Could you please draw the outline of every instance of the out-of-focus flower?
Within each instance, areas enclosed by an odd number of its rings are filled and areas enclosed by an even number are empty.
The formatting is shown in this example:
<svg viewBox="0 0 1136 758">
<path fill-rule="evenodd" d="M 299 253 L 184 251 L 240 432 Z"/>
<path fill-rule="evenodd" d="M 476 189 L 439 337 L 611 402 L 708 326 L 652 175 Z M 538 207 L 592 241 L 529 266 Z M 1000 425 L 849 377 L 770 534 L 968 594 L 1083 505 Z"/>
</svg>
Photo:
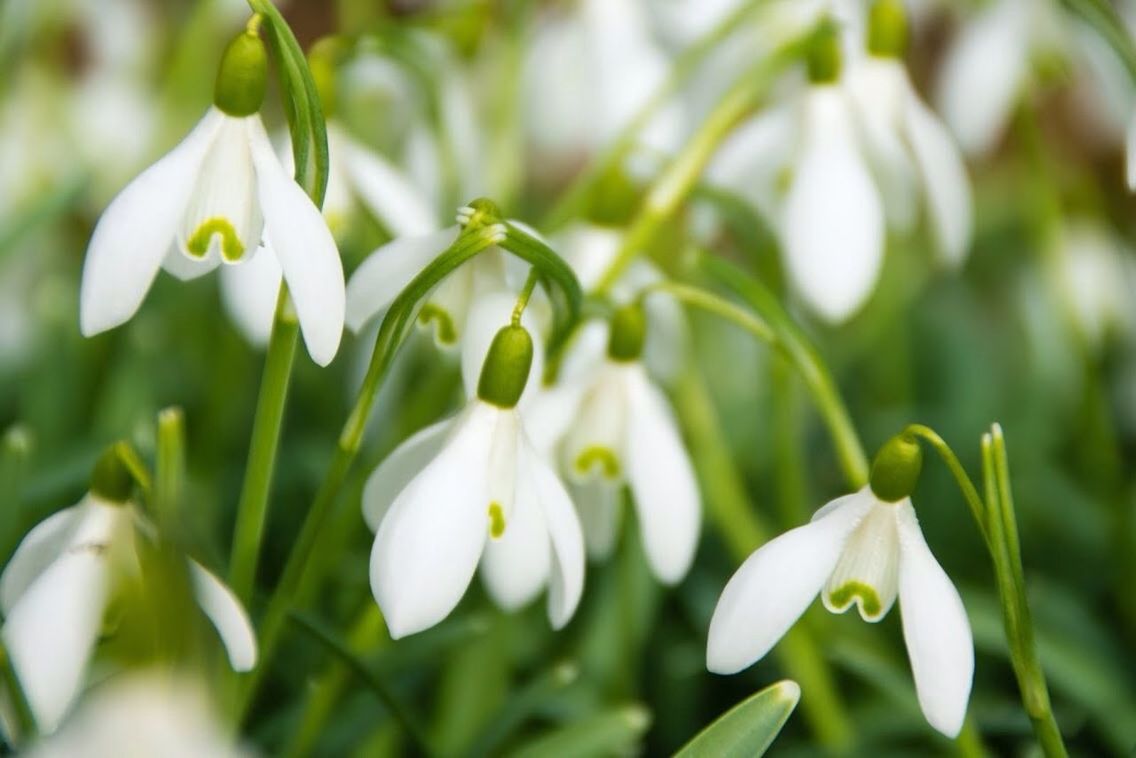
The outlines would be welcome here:
<svg viewBox="0 0 1136 758">
<path fill-rule="evenodd" d="M 266 54 L 262 43 L 253 31 L 240 35 L 225 52 L 213 107 L 182 143 L 128 185 L 103 213 L 92 235 L 83 274 L 80 315 L 82 333 L 89 336 L 123 323 L 135 313 L 160 267 L 183 279 L 198 277 L 221 264 L 240 264 L 253 257 L 264 236 L 270 244 L 268 249 L 284 274 L 310 356 L 321 365 L 329 364 L 337 351 L 343 327 L 344 299 L 343 273 L 335 243 L 317 207 L 283 169 L 272 148 L 259 115 L 266 80 Z"/>
<path fill-rule="evenodd" d="M 494 601 L 509 610 L 525 604 L 548 585 L 548 615 L 555 629 L 566 625 L 582 596 L 585 545 L 570 497 L 549 463 L 534 449 L 526 433 L 524 417 L 517 407 L 532 368 L 533 342 L 526 328 L 514 324 L 500 330 L 488 351 L 476 394 L 460 415 L 419 432 L 404 443 L 371 475 L 364 492 L 364 514 L 369 525 L 377 531 L 371 557 L 371 585 L 394 639 L 429 628 L 446 617 L 459 602 L 480 563 L 483 579 Z"/>
<path fill-rule="evenodd" d="M 921 460 L 917 442 L 897 439 L 885 447 L 873 468 L 872 484 L 855 493 L 833 500 L 815 513 L 811 523 L 791 530 L 760 547 L 741 566 L 724 588 L 710 623 L 706 666 L 714 673 L 733 674 L 761 659 L 788 630 L 820 593 L 826 609 L 841 614 L 855 604 L 864 621 L 880 621 L 899 597 L 903 630 L 921 708 L 930 725 L 950 737 L 957 735 L 965 717 L 974 670 L 973 643 L 969 623 L 960 596 L 926 544 L 909 496 L 918 475 L 918 462 L 912 471 L 910 456 L 902 465 L 902 487 L 881 484 L 880 460 L 894 443 L 908 456 L 914 445 L 914 460 Z"/>
<path fill-rule="evenodd" d="M 1072 220 L 1063 225 L 1056 261 L 1058 281 L 1077 330 L 1091 348 L 1099 349 L 1111 334 L 1133 334 L 1136 330 L 1136 315 L 1131 306 L 1136 299 L 1136 265 L 1133 261 L 1133 251 L 1102 224 L 1086 220 Z"/>
<path fill-rule="evenodd" d="M 147 758 L 160 755 L 166 758 L 250 758 L 254 753 L 235 744 L 219 718 L 215 707 L 201 684 L 187 675 L 155 671 L 146 671 L 129 674 L 107 683 L 92 694 L 58 733 L 33 745 L 25 754 L 30 758 Z"/>
</svg>

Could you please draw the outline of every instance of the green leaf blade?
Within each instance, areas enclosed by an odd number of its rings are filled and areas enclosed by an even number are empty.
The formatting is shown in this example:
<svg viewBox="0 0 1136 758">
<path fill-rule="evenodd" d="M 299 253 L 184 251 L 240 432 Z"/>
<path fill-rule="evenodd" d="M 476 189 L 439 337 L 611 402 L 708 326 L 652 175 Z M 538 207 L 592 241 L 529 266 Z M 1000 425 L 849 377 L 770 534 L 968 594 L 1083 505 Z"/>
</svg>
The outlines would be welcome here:
<svg viewBox="0 0 1136 758">
<path fill-rule="evenodd" d="M 800 700 L 800 689 L 795 681 L 783 680 L 764 689 L 734 707 L 697 735 L 676 754 L 676 758 L 693 758 L 733 756 L 741 757 L 762 756 L 775 739 Z"/>
</svg>

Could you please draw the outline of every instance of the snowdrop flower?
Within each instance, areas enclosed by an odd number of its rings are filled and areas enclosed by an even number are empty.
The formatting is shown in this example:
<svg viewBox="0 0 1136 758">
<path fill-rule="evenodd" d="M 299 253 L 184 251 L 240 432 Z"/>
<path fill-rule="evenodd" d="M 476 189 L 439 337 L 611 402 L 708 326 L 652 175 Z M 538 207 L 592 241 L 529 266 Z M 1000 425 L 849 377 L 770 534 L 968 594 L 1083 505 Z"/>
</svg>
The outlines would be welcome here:
<svg viewBox="0 0 1136 758">
<path fill-rule="evenodd" d="M 32 746 L 25 754 L 30 758 L 69 758 L 75 756 L 90 758 L 140 758 L 160 755 L 166 758 L 251 758 L 252 752 L 235 745 L 202 685 L 188 675 L 153 671 L 142 671 L 119 677 L 97 689 L 57 734 Z"/>
<path fill-rule="evenodd" d="M 561 389 L 544 394 L 543 420 L 556 417 L 570 421 L 559 448 L 569 480 L 585 488 L 577 499 L 591 554 L 602 559 L 615 545 L 619 516 L 620 492 L 624 482 L 630 486 L 649 563 L 658 580 L 673 585 L 684 577 L 692 563 L 700 532 L 701 504 L 693 467 L 667 399 L 647 375 L 642 359 L 647 323 L 642 306 L 635 303 L 617 309 L 610 328 L 598 321 L 584 326 L 572 355 L 567 356 L 561 371 Z M 595 361 L 580 356 L 606 349 L 596 368 L 582 369 Z"/>
<path fill-rule="evenodd" d="M 897 230 L 907 232 L 913 227 L 918 216 L 919 198 L 923 199 L 929 224 L 942 260 L 955 266 L 966 257 L 972 230 L 972 203 L 969 183 L 960 153 L 949 132 L 918 95 L 900 58 L 906 45 L 907 22 L 902 3 L 897 0 L 881 0 L 872 7 L 869 27 L 867 56 L 856 60 L 846 75 L 847 86 L 855 105 L 867 153 L 878 178 L 887 215 Z"/>
<path fill-rule="evenodd" d="M 38 524 L 23 539 L 0 577 L 0 605 L 5 617 L 0 633 L 42 734 L 54 731 L 82 688 L 86 669 L 114 596 L 116 572 L 137 573 L 140 569 L 136 548 L 136 528 L 144 533 L 151 528 L 128 501 L 130 486 L 128 476 L 105 464 L 106 456 L 96 468 L 91 491 L 75 506 L 59 511 Z M 246 613 L 234 595 L 220 580 L 194 561 L 189 560 L 189 576 L 197 601 L 216 629 L 228 653 L 229 662 L 235 671 L 248 671 L 256 664 L 256 639 Z"/>
<path fill-rule="evenodd" d="M 1068 222 L 1063 227 L 1060 236 L 1055 280 L 1059 285 L 1075 329 L 1091 349 L 1099 350 L 1114 333 L 1131 334 L 1136 331 L 1136 318 L 1131 307 L 1136 291 L 1136 265 L 1132 261 L 1132 250 L 1113 232 L 1098 222 L 1082 219 Z"/>
<path fill-rule="evenodd" d="M 930 725 L 949 737 L 957 735 L 964 721 L 974 670 L 973 645 L 968 619 L 959 594 L 927 546 L 910 501 L 922 462 L 918 441 L 897 437 L 884 446 L 873 465 L 870 485 L 857 492 L 834 500 L 816 512 L 811 523 L 791 530 L 762 546 L 744 562 L 724 588 L 710 623 L 706 665 L 712 673 L 733 674 L 761 659 L 820 594 L 826 609 L 841 614 L 855 604 L 863 620 L 875 623 L 884 617 L 898 598 L 902 611 L 902 627 L 921 708 Z"/>
<path fill-rule="evenodd" d="M 524 605 L 548 585 L 548 616 L 554 628 L 562 628 L 573 615 L 583 590 L 584 548 L 580 527 L 570 497 L 551 466 L 533 449 L 517 406 L 534 363 L 532 338 L 524 327 L 515 324 L 501 328 L 489 349 L 475 396 L 460 415 L 420 431 L 391 454 L 369 478 L 364 493 L 364 516 L 376 535 L 371 556 L 371 585 L 393 639 L 427 629 L 445 618 L 459 602 L 479 565 L 488 593 L 505 609 Z"/>
<path fill-rule="evenodd" d="M 89 246 L 82 278 L 80 316 L 82 332 L 89 337 L 125 322 L 136 312 L 160 267 L 182 279 L 195 278 L 221 265 L 240 266 L 262 256 L 270 256 L 283 272 L 309 353 L 320 366 L 330 363 L 338 348 L 343 326 L 344 290 L 342 269 L 335 243 L 318 209 L 282 167 L 271 146 L 258 112 L 265 92 L 267 58 L 252 21 L 248 30 L 232 41 L 222 60 L 212 108 L 180 145 L 132 181 L 112 202 L 97 223 Z M 256 254 L 263 237 L 271 244 Z"/>
</svg>

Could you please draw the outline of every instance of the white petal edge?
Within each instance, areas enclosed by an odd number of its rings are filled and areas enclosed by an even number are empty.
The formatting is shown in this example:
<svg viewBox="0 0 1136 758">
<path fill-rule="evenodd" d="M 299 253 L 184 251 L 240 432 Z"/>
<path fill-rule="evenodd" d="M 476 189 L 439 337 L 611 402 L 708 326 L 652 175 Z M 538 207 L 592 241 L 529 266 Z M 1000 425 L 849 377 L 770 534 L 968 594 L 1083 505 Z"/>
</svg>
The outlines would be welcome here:
<svg viewBox="0 0 1136 758">
<path fill-rule="evenodd" d="M 455 418 L 448 418 L 415 432 L 386 456 L 367 479 L 362 496 L 362 507 L 364 520 L 372 532 L 377 532 L 384 517 L 397 496 L 441 451 L 447 435 L 454 425 Z"/>
<path fill-rule="evenodd" d="M 675 584 L 685 576 L 693 560 L 699 537 L 701 518 L 701 503 L 693 466 L 666 398 L 649 380 L 641 364 L 632 364 L 624 368 L 625 396 L 628 404 L 625 460 L 628 480 L 632 493 L 649 564 L 657 577 L 666 584 Z"/>
<path fill-rule="evenodd" d="M 28 587 L 57 559 L 61 556 L 67 545 L 71 534 L 84 514 L 81 504 L 60 510 L 40 522 L 25 535 L 0 576 L 0 608 L 6 616 Z"/>
<path fill-rule="evenodd" d="M 344 277 L 338 249 L 321 213 L 295 181 L 286 175 L 277 158 L 258 115 L 247 118 L 252 156 L 257 176 L 257 192 L 265 222 L 265 235 L 275 253 L 291 295 L 309 354 L 318 365 L 325 366 L 331 362 L 337 352 L 344 326 L 345 302 Z"/>
<path fill-rule="evenodd" d="M 376 249 L 357 268 L 352 275 L 346 289 L 346 324 L 354 332 L 358 332 L 373 318 L 385 309 L 425 266 L 449 247 L 458 235 L 458 227 L 450 227 L 430 234 L 396 239 Z"/>
<path fill-rule="evenodd" d="M 459 602 L 475 572 L 488 535 L 489 453 L 500 410 L 475 401 L 457 422 L 458 426 L 439 454 L 399 493 L 380 525 L 371 553 L 370 574 L 372 589 L 394 640 L 428 628 L 443 620 Z"/>
<path fill-rule="evenodd" d="M 956 737 L 964 722 L 974 671 L 974 655 L 972 634 L 964 606 L 956 589 L 927 546 L 911 504 L 907 501 L 896 506 L 900 544 L 899 599 L 903 630 L 921 709 L 930 724 L 948 737 Z"/>
<path fill-rule="evenodd" d="M 707 668 L 712 672 L 722 674 L 736 673 L 762 658 L 788 630 L 814 600 L 834 568 L 848 536 L 874 503 L 874 499 L 856 493 L 840 499 L 839 504 L 823 517 L 787 532 L 765 544 L 751 555 L 730 579 L 717 603 L 709 628 L 707 652 Z"/>
<path fill-rule="evenodd" d="M 249 258 L 237 264 L 223 266 L 220 276 L 222 301 L 236 326 L 251 344 L 258 347 L 266 345 L 271 334 L 282 275 L 280 266 L 270 243 L 266 242 Z"/>
<path fill-rule="evenodd" d="M 533 478 L 529 472 L 518 469 L 515 500 L 502 535 L 487 541 L 480 565 L 482 579 L 489 594 L 501 608 L 511 611 L 527 605 L 548 582 L 551 558 L 548 528 L 538 492 L 533 485 Z"/>
<path fill-rule="evenodd" d="M 912 93 L 905 106 L 908 136 L 916 164 L 922 176 L 928 219 L 937 242 L 940 259 L 952 266 L 960 266 L 967 256 L 972 232 L 972 199 L 969 181 L 962 157 L 952 137 L 934 114 Z"/>
<path fill-rule="evenodd" d="M 89 337 L 124 323 L 137 311 L 172 244 L 196 181 L 202 162 L 224 118 L 222 112 L 211 108 L 199 123 L 180 144 L 127 185 L 106 208 L 96 225 L 88 247 L 83 271 L 80 298 L 80 323 L 82 334 Z"/>
<path fill-rule="evenodd" d="M 257 658 L 257 645 L 255 633 L 246 611 L 232 591 L 214 575 L 194 560 L 190 560 L 191 579 L 198 604 L 214 626 L 225 648 L 232 669 L 237 672 L 248 672 L 255 666 Z"/>
<path fill-rule="evenodd" d="M 370 149 L 365 147 L 346 135 L 342 135 L 339 143 L 344 152 L 343 166 L 358 197 L 394 237 L 428 234 L 436 228 L 435 214 L 427 199 L 403 172 Z"/>
</svg>

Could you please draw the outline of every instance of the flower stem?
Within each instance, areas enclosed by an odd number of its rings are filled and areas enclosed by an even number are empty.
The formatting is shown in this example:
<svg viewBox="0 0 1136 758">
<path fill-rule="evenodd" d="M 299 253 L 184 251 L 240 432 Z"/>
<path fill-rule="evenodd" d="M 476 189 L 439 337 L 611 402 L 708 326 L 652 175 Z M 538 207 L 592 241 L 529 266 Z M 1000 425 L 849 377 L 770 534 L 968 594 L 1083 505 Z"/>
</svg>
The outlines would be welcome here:
<svg viewBox="0 0 1136 758">
<path fill-rule="evenodd" d="M 534 266 L 530 271 L 523 287 L 519 295 L 512 313 L 511 322 L 513 326 L 519 326 L 525 309 L 526 309 L 529 301 L 540 276 L 539 270 Z"/>
<path fill-rule="evenodd" d="M 910 424 L 904 430 L 903 434 L 918 437 L 929 443 L 937 452 L 952 473 L 971 511 L 972 515 L 989 549 L 993 549 L 991 544 L 986 514 L 987 510 L 975 486 L 951 448 L 934 430 L 922 424 Z"/>
<path fill-rule="evenodd" d="M 252 593 L 264 530 L 270 486 L 279 442 L 288 387 L 298 336 L 298 323 L 292 310 L 286 286 L 282 282 L 278 298 L 275 318 L 265 360 L 265 365 L 255 413 L 247 467 L 238 505 L 229 572 L 229 584 L 236 595 L 247 604 Z"/>
<path fill-rule="evenodd" d="M 1065 758 L 1067 751 L 1051 707 L 1045 675 L 1039 660 L 1025 584 L 1004 439 L 1000 426 L 995 423 L 991 432 L 982 436 L 982 449 L 987 507 L 988 542 L 994 563 L 1011 663 L 1018 681 L 1023 704 L 1043 753 L 1049 758 Z"/>
<path fill-rule="evenodd" d="M 155 470 L 154 507 L 159 524 L 168 529 L 172 526 L 176 518 L 184 479 L 185 465 L 184 413 L 179 407 L 169 407 L 159 412 L 158 417 L 157 442 L 157 456 Z"/>
</svg>

